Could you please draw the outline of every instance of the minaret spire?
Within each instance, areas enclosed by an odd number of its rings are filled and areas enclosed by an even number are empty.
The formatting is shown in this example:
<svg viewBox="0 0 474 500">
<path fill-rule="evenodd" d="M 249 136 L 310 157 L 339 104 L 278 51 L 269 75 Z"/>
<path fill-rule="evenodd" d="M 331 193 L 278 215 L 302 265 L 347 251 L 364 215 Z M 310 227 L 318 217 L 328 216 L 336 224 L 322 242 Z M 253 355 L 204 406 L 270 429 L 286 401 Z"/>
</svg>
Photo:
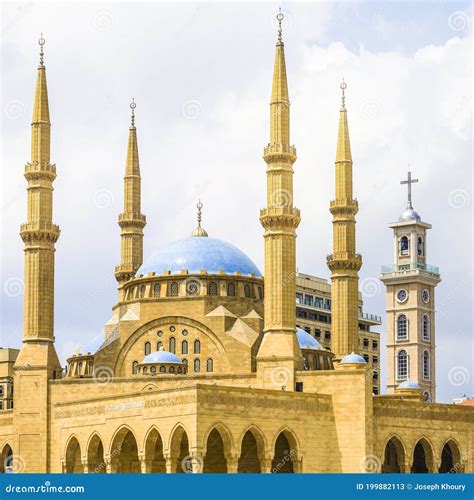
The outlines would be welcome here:
<svg viewBox="0 0 474 500">
<path fill-rule="evenodd" d="M 284 17 L 280 10 L 277 16 L 279 25 L 274 64 L 272 91 L 270 105 L 270 141 L 264 151 L 264 159 L 267 164 L 267 208 L 261 210 L 260 220 L 264 229 L 265 255 L 265 300 L 264 337 L 257 356 L 258 370 L 263 378 L 263 385 L 275 388 L 275 382 L 268 377 L 274 367 L 284 371 L 286 380 L 281 385 L 290 390 L 294 390 L 294 371 L 302 367 L 302 356 L 296 341 L 295 329 L 296 321 L 295 295 L 296 291 L 296 229 L 300 221 L 300 212 L 293 205 L 293 165 L 296 160 L 296 148 L 290 144 L 290 108 L 284 50 L 281 25 Z"/>
<path fill-rule="evenodd" d="M 332 283 L 331 291 L 332 307 L 332 347 L 337 359 L 341 359 L 344 355 L 358 351 L 358 273 L 362 264 L 361 256 L 356 253 L 355 215 L 358 211 L 358 203 L 353 197 L 352 166 L 352 160 L 345 100 L 345 91 L 348 85 L 343 81 L 340 86 L 342 93 L 342 102 L 340 112 L 335 168 L 335 175 L 336 197 L 330 204 L 330 211 L 333 216 L 333 254 L 328 256 L 328 266 L 332 273 L 331 277 Z"/>
<path fill-rule="evenodd" d="M 50 118 L 43 48 L 45 41 L 42 35 L 38 41 L 40 48 L 40 62 L 38 69 L 31 127 L 31 161 L 26 164 L 24 176 L 28 182 L 27 222 L 21 225 L 20 234 L 24 244 L 25 265 L 24 270 L 25 275 L 24 308 L 24 344 L 17 360 L 17 366 L 23 365 L 47 367 L 49 378 L 60 376 L 61 368 L 54 347 L 54 263 L 55 245 L 60 233 L 59 227 L 52 222 L 53 202 L 53 182 L 56 177 L 56 166 L 50 163 Z"/>
<path fill-rule="evenodd" d="M 115 276 L 120 285 L 134 276 L 136 272 L 143 262 L 143 229 L 146 224 L 146 218 L 141 212 L 141 181 L 138 150 L 137 135 L 135 124 L 135 112 L 136 104 L 133 98 L 130 104 L 131 112 L 131 124 L 129 130 L 129 134 L 127 156 L 124 181 L 124 212 L 119 215 L 118 223 L 121 229 L 121 263 L 115 269 Z"/>
<path fill-rule="evenodd" d="M 198 222 L 197 228 L 193 231 L 192 236 L 195 237 L 208 237 L 208 234 L 201 225 L 203 204 L 202 203 L 200 199 L 198 203 L 196 206 L 198 210 L 197 215 L 197 224 Z"/>
</svg>

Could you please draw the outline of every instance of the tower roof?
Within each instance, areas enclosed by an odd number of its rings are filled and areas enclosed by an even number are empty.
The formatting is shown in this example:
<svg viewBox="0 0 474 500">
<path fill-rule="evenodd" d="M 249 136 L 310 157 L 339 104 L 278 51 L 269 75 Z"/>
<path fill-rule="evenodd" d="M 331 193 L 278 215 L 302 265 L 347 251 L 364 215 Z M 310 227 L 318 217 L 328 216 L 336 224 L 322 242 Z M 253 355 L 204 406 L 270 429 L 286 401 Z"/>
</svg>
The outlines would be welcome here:
<svg viewBox="0 0 474 500">
<path fill-rule="evenodd" d="M 338 135 L 337 149 L 336 156 L 336 162 L 343 161 L 348 161 L 352 162 L 352 159 L 350 143 L 348 123 L 347 116 L 347 110 L 345 104 L 345 89 L 347 88 L 347 84 L 343 80 L 340 86 L 342 93 L 342 102 L 340 112 Z"/>
<path fill-rule="evenodd" d="M 131 111 L 131 125 L 129 130 L 129 134 L 127 155 L 125 176 L 140 176 L 139 158 L 138 151 L 137 135 L 136 131 L 135 122 L 135 115 L 134 111 L 136 107 L 136 104 L 133 98 L 130 105 Z"/>
</svg>

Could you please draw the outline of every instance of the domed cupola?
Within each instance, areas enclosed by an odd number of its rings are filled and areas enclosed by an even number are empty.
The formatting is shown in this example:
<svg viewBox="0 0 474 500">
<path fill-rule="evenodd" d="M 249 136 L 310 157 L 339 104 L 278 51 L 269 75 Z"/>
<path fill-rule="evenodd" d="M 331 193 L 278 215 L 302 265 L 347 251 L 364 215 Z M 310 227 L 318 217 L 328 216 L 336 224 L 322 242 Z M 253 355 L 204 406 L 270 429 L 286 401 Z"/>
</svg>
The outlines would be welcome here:
<svg viewBox="0 0 474 500">
<path fill-rule="evenodd" d="M 164 350 L 161 346 L 160 350 L 149 354 L 136 366 L 136 373 L 140 375 L 148 375 L 179 374 L 185 374 L 187 371 L 187 366 L 179 357 L 172 353 Z"/>
<path fill-rule="evenodd" d="M 324 349 L 322 345 L 309 333 L 298 327 L 296 327 L 296 337 L 304 359 L 304 365 L 306 370 L 329 370 L 333 369 L 333 365 L 332 361 L 334 354 Z"/>
</svg>

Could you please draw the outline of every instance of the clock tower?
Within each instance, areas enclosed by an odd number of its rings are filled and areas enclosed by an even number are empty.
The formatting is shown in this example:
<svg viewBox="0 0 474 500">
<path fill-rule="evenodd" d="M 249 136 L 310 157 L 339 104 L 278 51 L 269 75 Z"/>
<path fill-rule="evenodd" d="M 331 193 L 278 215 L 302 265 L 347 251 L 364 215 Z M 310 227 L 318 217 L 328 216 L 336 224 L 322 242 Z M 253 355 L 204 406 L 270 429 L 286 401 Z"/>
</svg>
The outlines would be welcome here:
<svg viewBox="0 0 474 500">
<path fill-rule="evenodd" d="M 408 380 L 418 383 L 427 401 L 435 401 L 436 390 L 435 375 L 435 287 L 441 281 L 438 268 L 428 264 L 427 255 L 427 231 L 433 226 L 422 221 L 420 215 L 413 209 L 411 191 L 412 184 L 417 183 L 419 179 L 413 179 L 409 171 L 408 178 L 400 183 L 408 186 L 408 204 L 396 223 L 389 224 L 394 233 L 394 265 L 382 267 L 381 280 L 386 285 L 387 303 L 387 392 L 392 395 L 400 383 Z"/>
</svg>

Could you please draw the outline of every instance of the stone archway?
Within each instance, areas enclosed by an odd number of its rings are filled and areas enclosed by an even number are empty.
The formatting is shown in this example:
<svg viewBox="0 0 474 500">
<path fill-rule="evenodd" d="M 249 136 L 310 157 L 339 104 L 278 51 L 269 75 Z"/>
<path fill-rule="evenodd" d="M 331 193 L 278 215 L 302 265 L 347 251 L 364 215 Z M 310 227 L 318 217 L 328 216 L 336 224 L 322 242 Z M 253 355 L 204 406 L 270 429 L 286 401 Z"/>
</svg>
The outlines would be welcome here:
<svg viewBox="0 0 474 500">
<path fill-rule="evenodd" d="M 104 449 L 102 441 L 98 435 L 94 434 L 91 440 L 90 440 L 87 452 L 87 461 L 88 473 L 106 473 L 106 465 L 104 457 Z"/>
<path fill-rule="evenodd" d="M 188 437 L 184 428 L 179 425 L 174 431 L 171 440 L 170 448 L 171 456 L 171 469 L 176 473 L 188 473 L 193 472 L 193 461 L 190 454 Z"/>
<path fill-rule="evenodd" d="M 81 455 L 81 451 L 79 443 L 76 437 L 73 436 L 69 441 L 66 448 L 65 461 L 65 473 L 84 473 L 84 468 L 82 462 Z"/>
<path fill-rule="evenodd" d="M 206 453 L 203 464 L 203 473 L 227 473 L 227 462 L 224 447 L 224 442 L 220 433 L 215 427 L 210 433 L 207 440 Z"/>
<path fill-rule="evenodd" d="M 428 473 L 433 472 L 433 451 L 431 446 L 425 438 L 421 438 L 416 444 L 414 448 L 413 455 L 413 461 L 411 469 L 411 473 Z"/>
<path fill-rule="evenodd" d="M 159 432 L 154 428 L 149 432 L 146 441 L 145 448 L 145 452 L 147 472 L 154 473 L 166 473 L 166 462 L 164 457 L 163 448 L 163 441 Z"/>
<path fill-rule="evenodd" d="M 398 438 L 394 436 L 387 443 L 385 448 L 384 457 L 384 462 L 382 466 L 382 473 L 399 473 L 404 472 L 405 453 L 403 446 L 401 442 Z"/>
<path fill-rule="evenodd" d="M 295 469 L 294 464 L 297 457 L 297 451 L 296 441 L 293 435 L 287 431 L 281 431 L 279 434 L 275 442 L 274 449 L 274 456 L 272 462 L 271 473 L 294 473 Z"/>
<path fill-rule="evenodd" d="M 238 473 L 261 473 L 261 464 L 260 457 L 263 456 L 264 448 L 263 437 L 253 430 L 248 430 L 243 437 L 241 445 L 241 452 L 238 464 Z"/>
<path fill-rule="evenodd" d="M 14 472 L 13 469 L 13 453 L 12 449 L 9 444 L 5 444 L 4 446 L 1 454 L 0 473 L 9 473 Z"/>
<path fill-rule="evenodd" d="M 461 455 L 458 445 L 452 440 L 447 441 L 442 448 L 441 457 L 441 463 L 438 472 L 441 473 L 459 473 L 463 472 L 462 467 Z"/>
<path fill-rule="evenodd" d="M 134 435 L 130 429 L 124 427 L 114 437 L 110 453 L 111 463 L 111 471 L 117 473 L 141 473 L 141 467 L 138 455 L 138 449 L 137 442 Z"/>
</svg>

